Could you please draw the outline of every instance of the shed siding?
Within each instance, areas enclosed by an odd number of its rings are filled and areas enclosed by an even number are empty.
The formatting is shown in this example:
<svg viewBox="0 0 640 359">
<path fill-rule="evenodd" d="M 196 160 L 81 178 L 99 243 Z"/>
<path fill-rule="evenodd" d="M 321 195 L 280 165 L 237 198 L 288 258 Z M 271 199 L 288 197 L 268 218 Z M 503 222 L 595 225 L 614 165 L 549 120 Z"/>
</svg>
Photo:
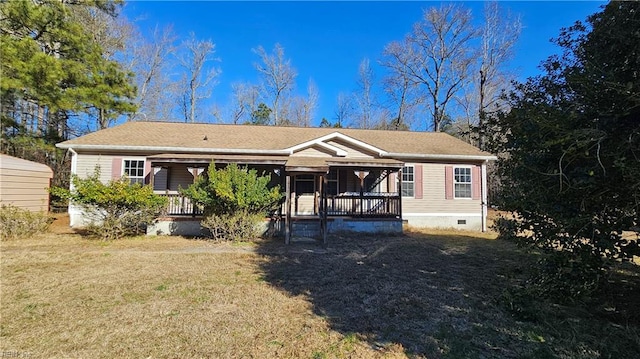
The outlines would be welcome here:
<svg viewBox="0 0 640 359">
<path fill-rule="evenodd" d="M 0 158 L 0 205 L 12 205 L 26 210 L 35 211 L 48 211 L 49 203 L 49 194 L 48 190 L 53 173 L 50 168 L 42 164 L 9 156 L 3 155 Z"/>
</svg>

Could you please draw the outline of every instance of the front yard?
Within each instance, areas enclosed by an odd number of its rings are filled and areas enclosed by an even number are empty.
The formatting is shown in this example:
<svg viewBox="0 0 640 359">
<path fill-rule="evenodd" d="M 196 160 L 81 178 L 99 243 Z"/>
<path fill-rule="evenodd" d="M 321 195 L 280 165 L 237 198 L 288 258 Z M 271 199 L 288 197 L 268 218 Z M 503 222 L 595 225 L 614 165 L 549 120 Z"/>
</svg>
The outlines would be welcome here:
<svg viewBox="0 0 640 359">
<path fill-rule="evenodd" d="M 640 352 L 640 269 L 636 266 L 623 266 L 618 273 L 618 284 L 597 301 L 573 307 L 532 301 L 524 303 L 505 289 L 521 283 L 534 259 L 507 243 L 463 233 L 433 232 L 396 237 L 332 237 L 327 250 L 313 244 L 296 244 L 286 247 L 279 241 L 265 241 L 249 245 L 222 244 L 171 237 L 141 237 L 108 243 L 86 240 L 75 234 L 52 233 L 28 240 L 2 241 L 1 246 L 1 294 L 0 351 L 8 355 L 37 358 L 65 357 L 84 358 L 130 357 L 135 358 L 226 358 L 492 358 L 628 358 Z"/>
</svg>

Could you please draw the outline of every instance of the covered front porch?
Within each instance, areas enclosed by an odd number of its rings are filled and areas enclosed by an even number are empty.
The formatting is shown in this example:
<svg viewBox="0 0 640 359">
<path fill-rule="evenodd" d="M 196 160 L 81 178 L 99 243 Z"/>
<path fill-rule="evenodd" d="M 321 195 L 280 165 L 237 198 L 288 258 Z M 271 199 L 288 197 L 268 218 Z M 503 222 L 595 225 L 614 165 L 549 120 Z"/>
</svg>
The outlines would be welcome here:
<svg viewBox="0 0 640 359">
<path fill-rule="evenodd" d="M 271 186 L 279 185 L 285 196 L 280 206 L 265 222 L 265 229 L 277 235 L 283 235 L 287 244 L 298 237 L 311 237 L 325 241 L 328 233 L 339 231 L 378 232 L 402 232 L 401 196 L 396 192 L 402 177 L 397 175 L 404 163 L 396 160 L 265 156 L 163 154 L 147 157 L 151 163 L 150 180 L 155 192 L 170 198 L 166 214 L 161 220 L 184 223 L 186 221 L 199 222 L 202 216 L 202 210 L 180 194 L 179 189 L 189 187 L 200 175 L 206 175 L 206 170 L 212 162 L 221 167 L 233 162 L 255 169 L 260 173 L 271 174 Z"/>
</svg>

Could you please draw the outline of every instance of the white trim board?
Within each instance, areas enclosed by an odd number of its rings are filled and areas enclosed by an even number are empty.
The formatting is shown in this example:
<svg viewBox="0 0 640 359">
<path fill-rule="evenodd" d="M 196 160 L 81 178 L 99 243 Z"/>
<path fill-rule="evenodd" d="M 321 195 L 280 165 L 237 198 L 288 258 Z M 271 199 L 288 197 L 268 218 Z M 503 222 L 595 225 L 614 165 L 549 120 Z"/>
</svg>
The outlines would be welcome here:
<svg viewBox="0 0 640 359">
<path fill-rule="evenodd" d="M 339 139 L 356 146 L 362 148 L 366 149 L 375 153 L 381 156 L 387 152 L 379 148 L 345 135 L 338 132 L 333 132 L 333 133 L 308 141 L 299 144 L 285 149 L 293 153 L 298 150 L 309 147 L 315 145 L 319 145 L 323 146 L 322 144 L 326 145 L 341 151 L 336 154 L 343 157 L 347 155 L 346 152 L 328 144 L 324 141 L 330 140 Z"/>
<path fill-rule="evenodd" d="M 480 213 L 403 213 L 402 215 L 403 217 L 407 216 L 422 217 L 480 217 L 483 215 Z"/>
</svg>

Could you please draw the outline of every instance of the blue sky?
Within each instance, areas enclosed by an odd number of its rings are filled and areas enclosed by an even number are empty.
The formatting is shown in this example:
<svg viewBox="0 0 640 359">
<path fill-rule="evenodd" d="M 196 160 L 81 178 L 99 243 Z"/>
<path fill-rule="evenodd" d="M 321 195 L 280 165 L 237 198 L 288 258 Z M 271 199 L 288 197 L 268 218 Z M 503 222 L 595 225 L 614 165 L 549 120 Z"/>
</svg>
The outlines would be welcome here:
<svg viewBox="0 0 640 359">
<path fill-rule="evenodd" d="M 319 2 L 311 1 L 269 2 L 167 1 L 128 1 L 123 14 L 134 20 L 143 33 L 149 32 L 157 25 L 161 27 L 172 24 L 177 37 L 184 40 L 193 31 L 198 39 L 211 39 L 216 45 L 216 56 L 222 61 L 216 65 L 223 69 L 210 101 L 223 105 L 228 101 L 231 83 L 239 81 L 257 82 L 257 75 L 253 65 L 258 59 L 251 49 L 261 45 L 269 51 L 275 43 L 280 43 L 298 72 L 298 90 L 304 94 L 309 79 L 313 79 L 319 88 L 320 98 L 316 124 L 322 117 L 333 118 L 336 96 L 341 92 L 355 91 L 358 65 L 363 58 L 369 58 L 372 64 L 376 64 L 386 44 L 393 40 L 400 40 L 421 17 L 422 9 L 439 6 L 442 2 Z M 606 2 L 588 1 L 554 2 L 549 1 L 500 1 L 501 7 L 520 17 L 523 27 L 511 66 L 520 80 L 538 74 L 538 66 L 542 60 L 557 52 L 557 48 L 548 40 L 558 35 L 559 30 L 597 11 Z M 481 20 L 483 1 L 459 2 L 472 10 L 475 19 Z M 382 78 L 383 70 L 374 66 L 378 79 Z"/>
</svg>

